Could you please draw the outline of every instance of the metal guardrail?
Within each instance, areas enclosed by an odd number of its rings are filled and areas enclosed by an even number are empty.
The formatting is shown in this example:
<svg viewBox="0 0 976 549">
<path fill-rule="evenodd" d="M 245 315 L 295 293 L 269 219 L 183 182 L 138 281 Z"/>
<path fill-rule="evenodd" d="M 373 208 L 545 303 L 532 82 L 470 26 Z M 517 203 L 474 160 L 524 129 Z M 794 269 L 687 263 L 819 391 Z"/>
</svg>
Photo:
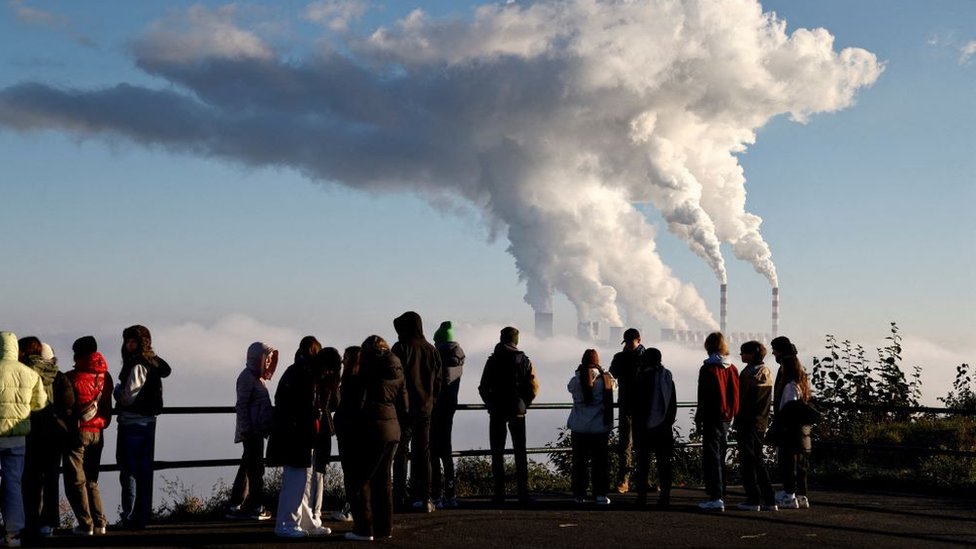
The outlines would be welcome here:
<svg viewBox="0 0 976 549">
<path fill-rule="evenodd" d="M 907 452 L 925 455 L 942 455 L 960 457 L 976 457 L 976 452 L 969 451 L 895 445 L 846 443 L 826 441 L 818 441 L 816 447 L 866 450 L 871 451 L 892 451 Z M 976 416 L 976 410 L 940 408 L 871 405 L 831 404 L 817 403 L 822 408 L 884 412 Z M 154 470 L 159 470 L 238 466 L 241 458 L 168 461 L 154 461 Z M 164 408 L 161 413 L 165 415 L 229 414 L 235 413 L 234 406 L 175 406 Z M 530 410 L 568 410 L 572 408 L 572 403 L 534 403 Z M 453 457 L 468 457 L 487 456 L 492 453 L 488 449 L 470 449 L 452 452 Z M 569 452 L 571 448 L 527 447 L 527 454 L 547 454 Z M 486 411 L 487 407 L 483 404 L 458 404 L 458 411 Z M 700 443 L 685 441 L 676 441 L 675 448 L 701 447 Z M 101 464 L 100 471 L 119 471 L 118 464 Z M 695 408 L 697 403 L 690 401 L 678 401 L 677 408 Z M 331 462 L 339 462 L 339 457 L 335 455 L 329 457 Z M 505 455 L 511 455 L 515 452 L 511 449 L 505 449 Z"/>
</svg>

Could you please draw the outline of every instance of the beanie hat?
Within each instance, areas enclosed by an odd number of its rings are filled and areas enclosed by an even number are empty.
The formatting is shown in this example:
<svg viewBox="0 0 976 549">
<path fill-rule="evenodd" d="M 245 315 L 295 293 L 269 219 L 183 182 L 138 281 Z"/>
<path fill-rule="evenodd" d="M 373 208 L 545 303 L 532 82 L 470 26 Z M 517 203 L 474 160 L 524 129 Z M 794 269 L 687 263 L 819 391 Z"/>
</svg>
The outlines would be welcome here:
<svg viewBox="0 0 976 549">
<path fill-rule="evenodd" d="M 502 329 L 500 333 L 500 343 L 506 343 L 511 344 L 517 346 L 519 342 L 519 332 L 517 328 L 508 326 Z"/>
<path fill-rule="evenodd" d="M 96 352 L 97 350 L 97 342 L 93 336 L 85 336 L 78 339 L 73 343 L 72 348 L 75 355 L 80 356 L 86 356 Z"/>
<path fill-rule="evenodd" d="M 453 325 L 451 321 L 443 321 L 440 325 L 433 337 L 435 343 L 443 343 L 455 341 L 455 338 L 453 329 Z"/>
<path fill-rule="evenodd" d="M 54 352 L 52 348 L 49 344 L 42 342 L 41 358 L 45 360 L 51 360 L 55 358 Z"/>
</svg>

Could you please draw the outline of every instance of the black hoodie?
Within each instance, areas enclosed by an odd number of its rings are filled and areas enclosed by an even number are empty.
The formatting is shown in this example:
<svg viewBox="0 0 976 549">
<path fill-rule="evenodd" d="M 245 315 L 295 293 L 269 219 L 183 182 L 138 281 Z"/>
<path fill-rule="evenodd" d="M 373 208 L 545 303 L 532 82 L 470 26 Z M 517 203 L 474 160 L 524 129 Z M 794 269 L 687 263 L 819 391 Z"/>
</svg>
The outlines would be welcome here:
<svg viewBox="0 0 976 549">
<path fill-rule="evenodd" d="M 358 426 L 371 442 L 392 442 L 399 441 L 401 436 L 399 419 L 407 416 L 409 409 L 406 385 L 400 361 L 389 351 L 371 353 L 365 351 L 361 357 L 359 394 L 350 395 L 357 401 L 351 404 L 355 418 L 353 423 Z"/>
<path fill-rule="evenodd" d="M 432 412 L 434 401 L 440 390 L 441 380 L 441 355 L 432 344 L 424 338 L 421 317 L 416 312 L 408 311 L 394 320 L 394 325 L 398 338 L 392 349 L 392 353 L 398 358 L 402 366 L 412 413 L 428 415 Z"/>
</svg>

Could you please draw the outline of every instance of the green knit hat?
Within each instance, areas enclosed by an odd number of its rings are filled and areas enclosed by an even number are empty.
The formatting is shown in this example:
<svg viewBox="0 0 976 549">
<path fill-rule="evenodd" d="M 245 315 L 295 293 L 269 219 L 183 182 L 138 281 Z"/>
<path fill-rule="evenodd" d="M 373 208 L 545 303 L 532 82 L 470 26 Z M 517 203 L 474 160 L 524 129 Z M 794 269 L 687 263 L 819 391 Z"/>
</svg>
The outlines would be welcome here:
<svg viewBox="0 0 976 549">
<path fill-rule="evenodd" d="M 453 325 L 451 321 L 443 321 L 433 336 L 435 343 L 455 342 L 455 338 L 453 329 Z"/>
</svg>

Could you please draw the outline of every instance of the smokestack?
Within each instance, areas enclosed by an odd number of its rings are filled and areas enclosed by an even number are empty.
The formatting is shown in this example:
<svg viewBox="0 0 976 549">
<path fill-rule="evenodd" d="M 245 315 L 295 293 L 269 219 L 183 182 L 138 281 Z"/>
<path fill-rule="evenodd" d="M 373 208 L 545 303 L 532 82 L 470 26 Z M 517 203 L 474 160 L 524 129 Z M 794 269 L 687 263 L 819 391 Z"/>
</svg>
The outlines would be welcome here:
<svg viewBox="0 0 976 549">
<path fill-rule="evenodd" d="M 772 287 L 772 337 L 774 338 L 778 336 L 779 315 L 779 287 Z"/>
<path fill-rule="evenodd" d="M 723 334 L 726 334 L 727 328 L 727 284 L 721 284 L 720 291 L 720 329 Z"/>
<path fill-rule="evenodd" d="M 535 312 L 535 334 L 537 338 L 542 339 L 553 337 L 553 313 L 545 313 Z"/>
</svg>

